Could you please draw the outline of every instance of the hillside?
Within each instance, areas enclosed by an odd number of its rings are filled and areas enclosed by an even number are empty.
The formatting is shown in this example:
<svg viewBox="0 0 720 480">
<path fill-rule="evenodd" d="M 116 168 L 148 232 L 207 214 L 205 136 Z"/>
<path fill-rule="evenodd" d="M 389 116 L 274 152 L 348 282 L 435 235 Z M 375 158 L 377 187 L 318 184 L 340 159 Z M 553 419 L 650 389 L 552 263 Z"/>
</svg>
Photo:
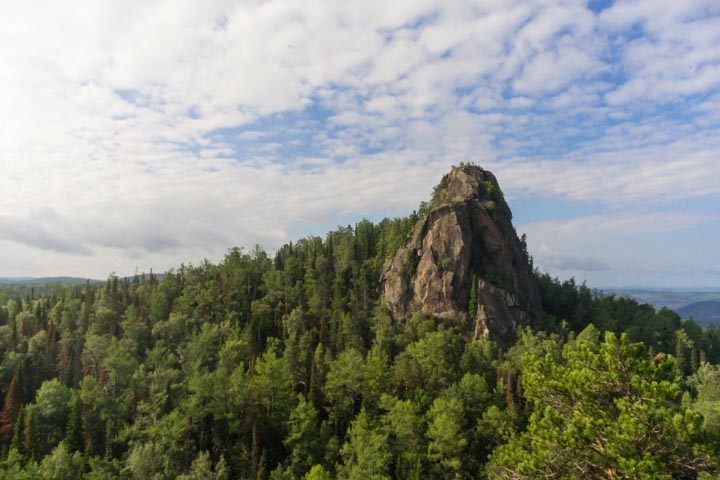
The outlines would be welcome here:
<svg viewBox="0 0 720 480">
<path fill-rule="evenodd" d="M 677 312 L 684 318 L 692 318 L 699 323 L 704 324 L 713 324 L 720 325 L 720 300 L 708 300 L 706 301 L 696 302 L 677 309 Z"/>
<path fill-rule="evenodd" d="M 60 276 L 58 277 L 0 277 L 0 284 L 12 284 L 16 285 L 31 284 L 41 284 L 64 283 L 84 283 L 87 281 L 98 281 L 90 279 L 77 277 Z"/>
<path fill-rule="evenodd" d="M 54 294 L 61 295 L 65 290 L 84 286 L 88 283 L 97 284 L 102 282 L 85 278 L 71 277 L 18 277 L 10 278 L 0 278 L 0 305 L 4 305 L 9 301 L 18 298 L 37 298 Z"/>
<path fill-rule="evenodd" d="M 714 472 L 719 462 L 714 447 L 720 436 L 720 395 L 713 365 L 720 362 L 720 335 L 665 309 L 660 311 L 627 298 L 597 297 L 586 287 L 533 272 L 500 189 L 485 169 L 461 164 L 439 182 L 433 201 L 408 217 L 356 224 L 285 245 L 272 256 L 259 247 L 251 251 L 233 248 L 220 263 L 183 266 L 162 276 L 110 277 L 105 282 L 63 286 L 46 295 L 16 296 L 0 305 L 0 479 L 155 479 L 274 480 L 456 478 L 590 478 L 695 478 L 698 472 Z"/>
<path fill-rule="evenodd" d="M 647 303 L 653 305 L 656 309 L 660 309 L 664 307 L 677 311 L 681 308 L 692 303 L 713 300 L 720 298 L 720 288 L 610 288 L 601 288 L 600 290 L 605 294 L 614 294 L 634 299 L 642 303 Z"/>
</svg>

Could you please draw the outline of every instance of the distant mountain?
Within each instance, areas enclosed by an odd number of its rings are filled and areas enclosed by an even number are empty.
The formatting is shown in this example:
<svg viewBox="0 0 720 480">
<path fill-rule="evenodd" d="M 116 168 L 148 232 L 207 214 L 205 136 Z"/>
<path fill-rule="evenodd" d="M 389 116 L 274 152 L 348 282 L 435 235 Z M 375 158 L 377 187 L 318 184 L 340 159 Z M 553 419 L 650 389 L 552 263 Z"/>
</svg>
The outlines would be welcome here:
<svg viewBox="0 0 720 480">
<path fill-rule="evenodd" d="M 642 303 L 646 303 L 650 304 L 658 310 L 664 307 L 677 311 L 681 308 L 696 303 L 720 299 L 720 288 L 643 288 L 638 287 L 634 288 L 599 288 L 605 294 L 613 294 L 634 299 Z"/>
<path fill-rule="evenodd" d="M 0 277 L 0 284 L 16 284 L 25 283 L 29 281 L 31 281 L 34 279 L 31 277 Z"/>
<path fill-rule="evenodd" d="M 709 324 L 710 323 L 720 324 L 720 300 L 708 300 L 689 304 L 676 310 L 683 318 L 689 318 L 691 317 L 699 323 Z"/>
<path fill-rule="evenodd" d="M 62 283 L 68 283 L 72 284 L 79 283 L 84 283 L 88 280 L 92 282 L 98 282 L 99 280 L 78 277 L 61 276 L 57 277 L 0 277 L 0 284 L 39 284 Z"/>
</svg>

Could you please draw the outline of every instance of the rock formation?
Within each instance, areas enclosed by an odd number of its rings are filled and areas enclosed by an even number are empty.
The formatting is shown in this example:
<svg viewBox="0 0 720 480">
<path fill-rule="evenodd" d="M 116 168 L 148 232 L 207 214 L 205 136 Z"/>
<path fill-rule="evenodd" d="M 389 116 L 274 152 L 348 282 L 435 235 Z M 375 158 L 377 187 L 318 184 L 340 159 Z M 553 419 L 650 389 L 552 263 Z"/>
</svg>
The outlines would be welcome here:
<svg viewBox="0 0 720 480">
<path fill-rule="evenodd" d="M 475 338 L 485 336 L 507 344 L 518 326 L 528 324 L 540 314 L 540 299 L 524 244 L 519 240 L 511 222 L 511 213 L 493 174 L 475 165 L 462 165 L 452 169 L 435 189 L 429 209 L 417 223 L 407 244 L 386 264 L 382 277 L 385 302 L 393 317 L 400 322 L 419 312 L 471 328 Z"/>
</svg>

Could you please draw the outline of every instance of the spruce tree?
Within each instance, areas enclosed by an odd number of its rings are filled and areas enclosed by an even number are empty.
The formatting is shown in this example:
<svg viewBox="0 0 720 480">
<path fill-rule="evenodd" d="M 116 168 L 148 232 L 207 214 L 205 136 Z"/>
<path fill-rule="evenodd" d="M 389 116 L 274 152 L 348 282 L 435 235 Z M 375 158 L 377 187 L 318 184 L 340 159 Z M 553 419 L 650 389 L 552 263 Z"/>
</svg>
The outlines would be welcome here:
<svg viewBox="0 0 720 480">
<path fill-rule="evenodd" d="M 22 406 L 18 415 L 17 420 L 15 424 L 14 434 L 11 443 L 11 449 L 15 449 L 18 453 L 20 455 L 24 457 L 27 453 L 27 450 L 25 446 L 24 439 L 25 419 L 26 415 Z"/>
<path fill-rule="evenodd" d="M 17 375 L 14 375 L 4 401 L 3 407 L 0 413 L 0 446 L 4 447 L 10 445 L 14 434 L 16 422 L 22 406 L 22 395 Z"/>
<path fill-rule="evenodd" d="M 28 456 L 32 459 L 37 460 L 41 459 L 43 455 L 42 448 L 38 434 L 37 427 L 37 421 L 33 410 L 30 408 L 25 418 L 24 432 L 23 433 L 24 441 Z"/>
<path fill-rule="evenodd" d="M 68 450 L 71 453 L 84 450 L 84 435 L 79 401 L 73 402 L 71 411 L 69 417 L 67 428 L 66 442 Z"/>
</svg>

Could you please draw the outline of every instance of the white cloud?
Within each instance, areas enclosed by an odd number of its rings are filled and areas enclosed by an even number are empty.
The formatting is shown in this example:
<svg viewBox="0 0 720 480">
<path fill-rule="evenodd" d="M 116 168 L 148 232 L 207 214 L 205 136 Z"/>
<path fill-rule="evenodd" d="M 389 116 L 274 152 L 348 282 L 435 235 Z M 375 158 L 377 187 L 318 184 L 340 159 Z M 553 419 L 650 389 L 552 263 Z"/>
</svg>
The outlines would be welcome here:
<svg viewBox="0 0 720 480">
<path fill-rule="evenodd" d="M 720 41 L 720 10 L 716 2 L 695 1 L 658 3 L 645 0 L 641 1 L 620 1 L 601 13 L 601 25 L 610 29 L 612 33 L 621 36 L 632 27 L 643 29 L 645 36 L 634 38 L 620 47 L 622 51 L 622 67 L 629 76 L 629 80 L 607 95 L 610 104 L 620 104 L 651 101 L 663 103 L 675 101 L 679 97 L 701 93 L 720 85 L 720 71 L 718 67 L 720 56 L 717 46 Z"/>
<path fill-rule="evenodd" d="M 570 46 L 563 46 L 557 50 L 546 52 L 536 56 L 525 66 L 522 75 L 514 81 L 513 86 L 518 91 L 533 94 L 558 91 L 585 75 L 595 73 L 602 69 L 600 63 L 589 54 L 577 48 Z"/>
<path fill-rule="evenodd" d="M 716 180 L 720 175 L 720 146 L 702 136 L 690 136 L 686 139 L 669 144 L 650 145 L 639 147 L 634 144 L 637 135 L 643 135 L 632 128 L 632 135 L 624 135 L 617 141 L 629 143 L 605 152 L 599 152 L 590 148 L 559 159 L 536 159 L 521 157 L 492 165 L 507 192 L 513 195 L 549 194 L 576 200 L 599 202 L 609 205 L 621 205 L 630 202 L 651 202 L 657 204 L 666 204 L 680 199 L 720 195 L 720 185 Z M 606 139 L 602 143 L 613 144 Z"/>
<path fill-rule="evenodd" d="M 534 261 L 542 268 L 563 271 L 604 271 L 612 269 L 607 263 L 585 257 L 575 257 L 564 255 L 554 251 L 547 244 L 541 244 L 534 252 Z"/>
<path fill-rule="evenodd" d="M 341 219 L 371 215 L 407 213 L 428 196 L 432 186 L 453 162 L 474 161 L 493 167 L 510 196 L 547 195 L 614 206 L 631 200 L 650 207 L 675 200 L 720 195 L 718 88 L 720 30 L 717 7 L 709 1 L 651 3 L 619 1 L 597 17 L 583 2 L 350 1 L 192 2 L 188 0 L 106 1 L 91 2 L 15 2 L 4 5 L 0 28 L 0 235 L 4 274 L 49 273 L 104 274 L 112 270 L 124 273 L 141 261 L 163 269 L 184 261 L 217 258 L 231 245 L 261 243 L 271 249 L 290 238 L 302 219 Z"/>
<path fill-rule="evenodd" d="M 627 213 L 622 211 L 606 214 L 593 215 L 564 220 L 552 220 L 527 223 L 520 228 L 537 242 L 544 238 L 553 238 L 566 237 L 571 239 L 586 238 L 600 243 L 603 239 L 611 238 L 615 239 L 625 237 L 655 235 L 672 231 L 680 230 L 699 225 L 716 218 L 711 216 L 690 212 Z"/>
<path fill-rule="evenodd" d="M 629 211 L 625 209 L 608 213 L 579 216 L 574 218 L 533 222 L 518 226 L 517 230 L 527 235 L 528 249 L 540 269 L 563 278 L 574 277 L 595 286 L 602 285 L 694 286 L 717 283 L 707 266 L 719 258 L 717 249 L 704 243 L 702 237 L 716 235 L 720 227 L 717 214 L 704 214 L 688 211 L 642 212 Z"/>
</svg>

